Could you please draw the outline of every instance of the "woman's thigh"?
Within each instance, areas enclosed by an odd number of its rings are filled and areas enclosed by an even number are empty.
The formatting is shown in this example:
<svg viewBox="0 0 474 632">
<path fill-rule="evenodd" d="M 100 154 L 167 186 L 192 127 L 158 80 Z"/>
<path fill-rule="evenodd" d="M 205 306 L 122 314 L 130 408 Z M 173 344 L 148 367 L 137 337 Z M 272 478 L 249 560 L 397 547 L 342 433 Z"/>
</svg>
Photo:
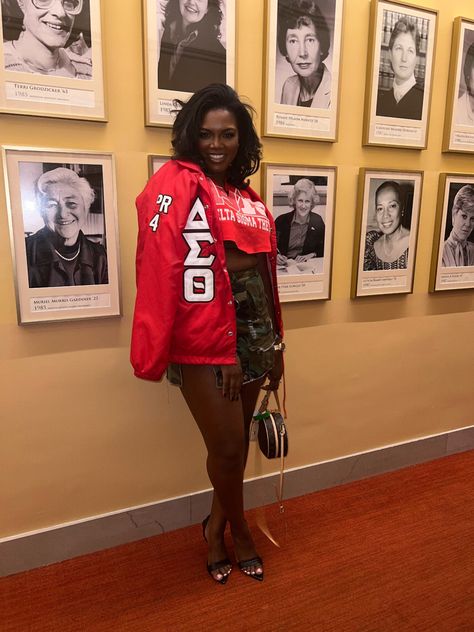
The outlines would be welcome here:
<svg viewBox="0 0 474 632">
<path fill-rule="evenodd" d="M 209 453 L 217 450 L 221 453 L 228 451 L 233 452 L 244 450 L 244 417 L 241 399 L 232 401 L 222 395 L 222 389 L 217 388 L 215 373 L 211 366 L 195 365 L 181 365 L 183 380 L 181 388 L 185 400 L 200 430 Z"/>
</svg>

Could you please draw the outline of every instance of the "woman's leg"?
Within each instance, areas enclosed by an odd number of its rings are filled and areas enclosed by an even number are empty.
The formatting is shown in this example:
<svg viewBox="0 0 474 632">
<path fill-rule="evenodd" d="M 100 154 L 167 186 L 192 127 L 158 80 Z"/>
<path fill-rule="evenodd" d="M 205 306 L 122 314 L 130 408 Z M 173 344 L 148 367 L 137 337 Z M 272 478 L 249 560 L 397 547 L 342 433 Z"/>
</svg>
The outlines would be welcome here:
<svg viewBox="0 0 474 632">
<path fill-rule="evenodd" d="M 247 387 L 242 387 L 242 399 L 232 401 L 223 397 L 220 389 L 216 388 L 215 374 L 212 368 L 198 365 L 182 365 L 183 383 L 182 392 L 203 436 L 208 451 L 207 470 L 217 498 L 213 505 L 213 514 L 208 524 L 209 554 L 208 562 L 212 563 L 224 558 L 223 525 L 225 528 L 225 517 L 229 521 L 238 559 L 242 561 L 256 556 L 254 544 L 244 517 L 243 504 L 243 477 L 246 453 L 246 435 L 244 419 L 244 408 L 248 418 L 251 402 L 247 394 Z M 224 567 L 214 573 L 215 579 L 227 571 Z"/>
</svg>

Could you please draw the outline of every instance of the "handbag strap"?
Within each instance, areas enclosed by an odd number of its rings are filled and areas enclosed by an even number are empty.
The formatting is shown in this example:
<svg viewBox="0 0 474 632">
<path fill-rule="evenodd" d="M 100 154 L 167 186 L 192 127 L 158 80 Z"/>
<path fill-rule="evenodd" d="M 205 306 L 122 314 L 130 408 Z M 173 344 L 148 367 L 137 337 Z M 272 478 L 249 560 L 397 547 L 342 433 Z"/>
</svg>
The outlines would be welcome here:
<svg viewBox="0 0 474 632">
<path fill-rule="evenodd" d="M 283 422 L 280 432 L 280 437 L 281 441 L 279 481 L 275 488 L 280 514 L 284 513 L 283 497 L 284 481 L 284 462 L 285 458 L 284 451 L 284 436 L 286 433 L 286 427 Z M 286 420 L 286 408 L 282 414 L 278 392 L 277 390 L 273 390 L 263 389 L 266 391 L 256 415 L 254 415 L 254 419 L 263 418 L 265 411 L 267 411 L 269 400 L 272 393 L 273 393 L 277 406 L 278 411 L 282 416 Z M 274 544 L 280 548 L 280 545 L 275 538 L 271 535 L 265 515 L 263 506 L 258 508 L 256 513 L 257 517 L 257 524 L 260 529 L 270 540 Z M 284 384 L 284 403 L 286 397 L 285 386 Z M 257 456 L 260 451 L 256 451 Z"/>
</svg>

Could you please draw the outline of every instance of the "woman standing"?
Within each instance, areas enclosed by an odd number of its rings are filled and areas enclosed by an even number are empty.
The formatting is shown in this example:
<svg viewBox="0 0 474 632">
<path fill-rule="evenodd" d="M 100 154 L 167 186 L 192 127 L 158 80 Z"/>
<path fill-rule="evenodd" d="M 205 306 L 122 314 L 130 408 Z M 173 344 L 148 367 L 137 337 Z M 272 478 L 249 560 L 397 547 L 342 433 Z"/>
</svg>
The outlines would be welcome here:
<svg viewBox="0 0 474 632">
<path fill-rule="evenodd" d="M 366 236 L 363 271 L 374 270 L 406 269 L 408 264 L 408 256 L 410 232 L 402 223 L 405 211 L 404 197 L 400 185 L 394 181 L 386 181 L 377 188 L 375 195 L 375 212 L 376 220 L 379 230 L 369 231 Z"/>
<path fill-rule="evenodd" d="M 244 516 L 243 503 L 243 479 L 249 441 L 249 428 L 259 391 L 266 378 L 270 378 L 269 388 L 277 389 L 282 373 L 282 329 L 276 281 L 276 243 L 272 217 L 257 194 L 247 185 L 246 178 L 259 169 L 261 145 L 254 128 L 249 106 L 243 104 L 229 86 L 213 84 L 194 94 L 177 114 L 172 132 L 173 158 L 154 175 L 137 201 L 139 232 L 137 255 L 137 294 L 132 339 L 131 358 L 137 377 L 159 381 L 166 370 L 168 379 L 179 386 L 202 435 L 208 451 L 207 470 L 214 489 L 211 513 L 203 522 L 203 534 L 209 545 L 207 569 L 215 581 L 225 583 L 232 568 L 224 543 L 225 526 L 229 522 L 238 564 L 243 572 L 258 580 L 263 580 L 263 563 L 257 552 Z"/>
<path fill-rule="evenodd" d="M 324 62 L 329 53 L 330 41 L 329 29 L 326 22 L 314 0 L 278 0 L 278 45 L 280 53 L 284 56 L 296 74 L 288 78 L 283 85 L 280 103 L 305 107 L 320 108 L 329 108 L 331 100 L 331 75 Z"/>
<path fill-rule="evenodd" d="M 211 83 L 226 83 L 226 51 L 219 38 L 222 15 L 218 0 L 170 0 L 166 4 L 158 67 L 158 88 L 177 91 L 194 92 Z"/>
<path fill-rule="evenodd" d="M 391 34 L 388 47 L 390 63 L 394 74 L 393 87 L 389 90 L 380 90 L 378 94 L 376 114 L 380 116 L 418 120 L 422 119 L 423 102 L 424 92 L 423 87 L 418 84 L 414 74 L 419 52 L 420 36 L 416 24 L 412 21 L 404 17 L 397 21 Z"/>
</svg>

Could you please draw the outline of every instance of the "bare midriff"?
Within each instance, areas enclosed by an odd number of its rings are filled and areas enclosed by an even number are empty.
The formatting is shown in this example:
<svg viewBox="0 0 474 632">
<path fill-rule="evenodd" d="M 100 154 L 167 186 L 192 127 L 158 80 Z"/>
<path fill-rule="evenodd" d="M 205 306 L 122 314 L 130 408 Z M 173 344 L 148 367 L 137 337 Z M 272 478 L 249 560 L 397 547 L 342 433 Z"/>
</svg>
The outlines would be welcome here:
<svg viewBox="0 0 474 632">
<path fill-rule="evenodd" d="M 258 254 L 250 254 L 239 250 L 234 242 L 228 241 L 224 242 L 227 269 L 231 272 L 238 272 L 256 267 L 258 263 Z"/>
</svg>

